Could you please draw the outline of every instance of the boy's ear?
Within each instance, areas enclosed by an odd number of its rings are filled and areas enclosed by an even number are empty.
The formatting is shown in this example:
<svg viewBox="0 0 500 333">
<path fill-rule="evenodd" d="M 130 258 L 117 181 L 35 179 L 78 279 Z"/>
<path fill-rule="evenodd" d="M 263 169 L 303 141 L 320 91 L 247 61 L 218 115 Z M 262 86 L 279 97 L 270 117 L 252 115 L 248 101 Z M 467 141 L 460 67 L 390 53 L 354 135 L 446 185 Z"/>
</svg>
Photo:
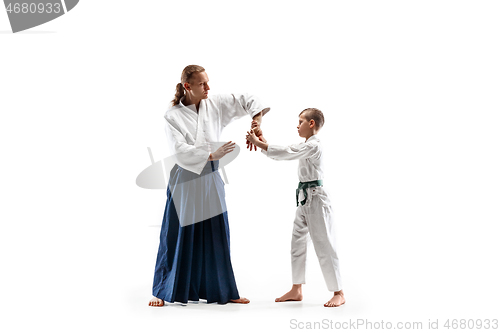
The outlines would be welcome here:
<svg viewBox="0 0 500 333">
<path fill-rule="evenodd" d="M 315 127 L 315 123 L 314 119 L 312 119 L 309 121 L 310 127 L 310 128 L 314 128 Z"/>
</svg>

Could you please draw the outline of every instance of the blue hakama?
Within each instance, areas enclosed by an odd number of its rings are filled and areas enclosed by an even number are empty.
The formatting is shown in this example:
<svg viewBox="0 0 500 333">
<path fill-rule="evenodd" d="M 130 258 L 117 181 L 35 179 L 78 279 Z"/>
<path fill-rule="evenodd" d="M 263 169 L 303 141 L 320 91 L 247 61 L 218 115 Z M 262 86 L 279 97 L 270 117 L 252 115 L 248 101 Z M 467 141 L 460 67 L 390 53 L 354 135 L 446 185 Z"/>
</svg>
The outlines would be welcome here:
<svg viewBox="0 0 500 333">
<path fill-rule="evenodd" d="M 205 194 L 204 205 L 195 209 L 207 209 L 212 205 L 225 208 L 225 198 L 224 185 L 218 171 L 218 161 L 208 162 L 200 175 L 194 173 L 175 165 L 170 174 L 169 185 L 167 189 L 167 200 L 160 235 L 160 241 L 156 263 L 153 286 L 153 296 L 168 302 L 177 302 L 186 303 L 190 300 L 195 301 L 206 299 L 208 303 L 218 302 L 225 305 L 230 299 L 240 299 L 237 289 L 230 258 L 230 238 L 227 211 L 199 222 L 183 226 L 179 221 L 173 198 L 174 194 L 179 195 L 185 199 L 190 197 L 189 192 L 193 195 L 192 180 L 197 179 L 197 193 Z M 179 211 L 184 212 L 186 207 L 179 207 Z"/>
</svg>

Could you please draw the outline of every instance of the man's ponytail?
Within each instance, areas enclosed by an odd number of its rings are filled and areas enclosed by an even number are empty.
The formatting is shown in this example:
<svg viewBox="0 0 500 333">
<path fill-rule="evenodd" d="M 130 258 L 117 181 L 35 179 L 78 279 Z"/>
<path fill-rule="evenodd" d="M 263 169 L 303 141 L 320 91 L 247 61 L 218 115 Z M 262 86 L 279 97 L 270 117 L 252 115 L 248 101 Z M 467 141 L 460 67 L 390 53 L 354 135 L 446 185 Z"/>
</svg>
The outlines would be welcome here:
<svg viewBox="0 0 500 333">
<path fill-rule="evenodd" d="M 176 91 L 174 99 L 171 101 L 173 106 L 178 105 L 181 99 L 185 94 L 184 93 L 184 88 L 181 82 L 176 85 Z"/>
</svg>

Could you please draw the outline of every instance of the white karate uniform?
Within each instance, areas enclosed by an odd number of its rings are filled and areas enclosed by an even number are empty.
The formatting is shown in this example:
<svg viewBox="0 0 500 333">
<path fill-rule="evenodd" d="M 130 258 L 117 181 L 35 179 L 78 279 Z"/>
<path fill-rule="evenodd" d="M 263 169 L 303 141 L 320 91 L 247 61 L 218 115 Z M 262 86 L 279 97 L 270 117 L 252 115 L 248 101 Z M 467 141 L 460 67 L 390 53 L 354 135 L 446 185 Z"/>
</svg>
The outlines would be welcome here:
<svg viewBox="0 0 500 333">
<path fill-rule="evenodd" d="M 331 204 L 327 192 L 323 186 L 306 188 L 307 194 L 307 200 L 303 206 L 300 202 L 304 199 L 303 190 L 299 194 L 299 205 L 296 210 L 291 245 L 292 280 L 294 284 L 305 284 L 305 274 L 307 247 L 308 240 L 311 239 L 315 249 L 325 281 L 329 291 L 337 291 L 342 290 L 338 256 L 337 255 Z M 275 160 L 290 160 L 299 159 L 298 174 L 300 183 L 318 180 L 323 180 L 323 163 L 321 142 L 317 136 L 313 135 L 305 142 L 284 147 L 275 145 L 269 145 L 267 151 L 261 150 L 265 155 Z"/>
<path fill-rule="evenodd" d="M 183 103 L 184 97 L 178 105 L 172 107 L 165 113 L 166 125 L 165 129 L 171 145 L 172 151 L 175 154 L 178 165 L 196 174 L 200 174 L 207 162 L 211 152 L 215 151 L 211 144 L 220 141 L 220 135 L 225 126 L 233 121 L 248 114 L 252 118 L 257 114 L 262 111 L 263 115 L 269 111 L 270 107 L 264 107 L 256 97 L 248 94 L 221 94 L 211 96 L 206 99 L 202 99 L 200 103 L 198 113 L 194 105 L 184 106 Z"/>
</svg>

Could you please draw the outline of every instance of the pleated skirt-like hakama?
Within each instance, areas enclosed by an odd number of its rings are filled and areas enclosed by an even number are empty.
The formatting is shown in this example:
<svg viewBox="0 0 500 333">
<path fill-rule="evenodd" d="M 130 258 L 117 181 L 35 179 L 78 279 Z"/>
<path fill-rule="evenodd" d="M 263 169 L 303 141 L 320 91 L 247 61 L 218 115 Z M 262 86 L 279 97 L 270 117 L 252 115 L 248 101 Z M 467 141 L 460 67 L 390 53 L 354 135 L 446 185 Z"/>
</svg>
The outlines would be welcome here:
<svg viewBox="0 0 500 333">
<path fill-rule="evenodd" d="M 153 296 L 168 302 L 177 302 L 186 303 L 190 300 L 195 301 L 205 299 L 209 303 L 217 302 L 223 304 L 230 300 L 239 298 L 230 257 L 230 238 L 227 212 L 225 208 L 225 198 L 224 185 L 218 171 L 218 161 L 208 162 L 200 176 L 176 165 L 171 171 L 169 183 L 167 190 L 167 200 L 160 235 L 160 241 L 155 269 L 153 285 Z M 195 193 L 198 197 L 194 208 L 192 203 Z M 204 218 L 198 222 L 196 218 Z M 196 215 L 191 209 L 197 210 Z"/>
</svg>

